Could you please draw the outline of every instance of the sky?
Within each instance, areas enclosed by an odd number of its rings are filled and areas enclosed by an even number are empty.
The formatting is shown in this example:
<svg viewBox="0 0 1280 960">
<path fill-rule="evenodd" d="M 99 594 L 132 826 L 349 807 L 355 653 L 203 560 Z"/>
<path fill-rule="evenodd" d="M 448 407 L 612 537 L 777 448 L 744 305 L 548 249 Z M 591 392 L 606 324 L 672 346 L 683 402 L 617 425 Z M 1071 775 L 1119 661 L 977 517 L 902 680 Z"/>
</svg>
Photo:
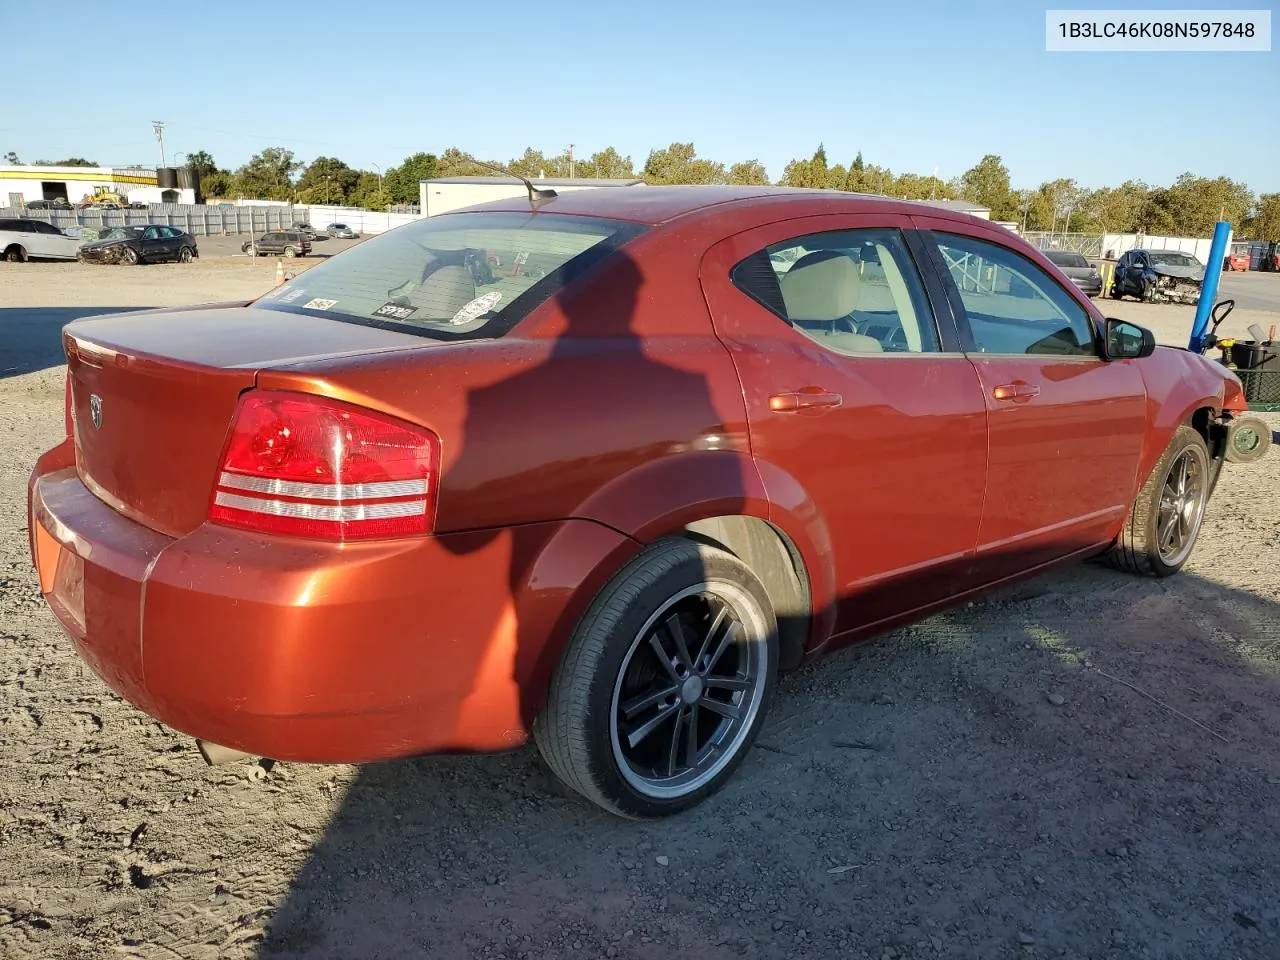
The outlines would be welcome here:
<svg viewBox="0 0 1280 960">
<path fill-rule="evenodd" d="M 106 15 L 98 0 L 62 0 L 57 7 L 62 40 L 51 41 L 49 12 L 39 4 L 0 0 L 0 40 L 7 81 L 0 103 L 0 155 L 14 150 L 23 161 L 83 156 L 104 165 L 160 161 L 151 121 L 164 120 L 166 156 L 203 150 L 232 170 L 264 147 L 283 146 L 305 161 L 328 154 L 362 169 L 388 169 L 411 153 L 457 146 L 485 159 L 508 161 L 530 146 L 554 156 L 572 142 L 575 157 L 612 145 L 641 168 L 650 150 L 692 140 L 699 155 L 729 163 L 757 158 L 777 180 L 787 162 L 825 146 L 829 162 L 848 164 L 860 150 L 865 162 L 946 179 L 960 175 L 989 152 L 1001 155 L 1017 188 L 1067 176 L 1090 188 L 1132 179 L 1167 185 L 1183 172 L 1242 180 L 1257 193 L 1280 191 L 1280 52 L 1261 53 L 1048 53 L 1045 49 L 1045 4 L 999 0 L 990 3 L 703 0 L 641 3 L 485 0 L 468 4 L 401 0 L 313 0 L 291 5 L 225 0 L 215 4 L 174 3 L 129 16 Z M 1264 6 L 1164 1 L 1157 9 Z"/>
</svg>

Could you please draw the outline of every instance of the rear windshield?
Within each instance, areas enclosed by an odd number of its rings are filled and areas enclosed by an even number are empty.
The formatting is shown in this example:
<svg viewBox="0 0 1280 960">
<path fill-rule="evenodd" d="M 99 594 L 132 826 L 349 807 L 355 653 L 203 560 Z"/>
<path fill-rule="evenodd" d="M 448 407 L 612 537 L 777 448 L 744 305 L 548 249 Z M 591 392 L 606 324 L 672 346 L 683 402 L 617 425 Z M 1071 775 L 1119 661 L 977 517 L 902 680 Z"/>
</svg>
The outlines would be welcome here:
<svg viewBox="0 0 1280 960">
<path fill-rule="evenodd" d="M 1060 267 L 1088 267 L 1090 262 L 1082 255 L 1078 253 L 1069 251 L 1046 251 L 1047 258 L 1056 265 Z"/>
<path fill-rule="evenodd" d="M 1201 266 L 1200 262 L 1192 256 L 1176 252 L 1153 252 L 1150 256 L 1151 263 L 1169 266 L 1196 267 Z"/>
<path fill-rule="evenodd" d="M 444 340 L 500 336 L 541 303 L 555 295 L 576 276 L 645 229 L 638 224 L 596 218 L 524 213 L 479 212 L 442 215 L 423 219 L 392 230 L 334 256 L 265 295 L 255 304 L 263 308 L 328 316 L 339 320 L 389 328 Z"/>
</svg>

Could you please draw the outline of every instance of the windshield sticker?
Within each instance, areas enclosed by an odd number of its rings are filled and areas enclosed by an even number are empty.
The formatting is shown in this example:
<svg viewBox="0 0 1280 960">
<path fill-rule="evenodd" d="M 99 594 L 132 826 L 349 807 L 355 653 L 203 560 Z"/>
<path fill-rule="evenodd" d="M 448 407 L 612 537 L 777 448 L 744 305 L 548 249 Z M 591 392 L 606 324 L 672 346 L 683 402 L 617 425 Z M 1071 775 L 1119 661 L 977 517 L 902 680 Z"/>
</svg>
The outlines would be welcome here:
<svg viewBox="0 0 1280 960">
<path fill-rule="evenodd" d="M 399 320 L 407 320 L 417 309 L 417 307 L 400 304 L 393 301 L 389 301 L 373 311 L 373 316 L 389 318 Z"/>
<path fill-rule="evenodd" d="M 501 291 L 491 291 L 474 299 L 457 311 L 450 320 L 450 324 L 463 324 L 471 321 L 490 311 L 500 300 L 502 296 Z"/>
<path fill-rule="evenodd" d="M 338 302 L 332 299 L 314 298 L 303 305 L 303 309 L 328 310 Z"/>
<path fill-rule="evenodd" d="M 280 303 L 290 303 L 304 295 L 305 291 L 303 288 L 297 288 L 281 293 L 278 298 Z"/>
</svg>

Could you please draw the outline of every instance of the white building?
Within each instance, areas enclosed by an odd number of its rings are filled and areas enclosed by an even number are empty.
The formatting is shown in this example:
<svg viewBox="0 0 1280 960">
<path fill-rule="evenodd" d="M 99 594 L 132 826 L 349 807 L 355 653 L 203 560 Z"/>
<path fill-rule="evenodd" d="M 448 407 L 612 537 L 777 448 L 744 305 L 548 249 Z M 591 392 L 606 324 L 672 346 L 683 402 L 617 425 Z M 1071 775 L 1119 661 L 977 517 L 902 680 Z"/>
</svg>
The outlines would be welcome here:
<svg viewBox="0 0 1280 960">
<path fill-rule="evenodd" d="M 495 176 L 461 176 L 420 180 L 420 209 L 423 216 L 438 215 L 472 205 L 495 200 L 523 197 L 527 196 L 527 189 L 521 181 L 513 177 Z M 642 186 L 646 184 L 642 179 L 530 178 L 536 188 L 550 188 L 560 193 L 584 189 Z"/>
<path fill-rule="evenodd" d="M 93 167 L 39 166 L 22 165 L 18 166 L 0 166 L 0 206 L 21 207 L 33 201 L 63 200 L 73 205 L 100 191 L 122 195 L 128 202 L 149 203 L 195 203 L 194 190 L 187 188 L 160 188 L 156 170 L 136 167 L 125 168 Z"/>
</svg>

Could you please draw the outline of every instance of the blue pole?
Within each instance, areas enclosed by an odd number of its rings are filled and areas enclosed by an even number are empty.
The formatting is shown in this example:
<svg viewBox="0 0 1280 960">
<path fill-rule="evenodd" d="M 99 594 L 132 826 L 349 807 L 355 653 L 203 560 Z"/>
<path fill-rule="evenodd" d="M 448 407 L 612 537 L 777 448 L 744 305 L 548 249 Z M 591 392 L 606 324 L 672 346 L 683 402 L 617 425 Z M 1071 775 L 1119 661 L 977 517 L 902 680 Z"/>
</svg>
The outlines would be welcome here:
<svg viewBox="0 0 1280 960">
<path fill-rule="evenodd" d="M 1229 222 L 1217 221 L 1215 228 L 1209 258 L 1198 302 L 1188 348 L 1192 352 L 1201 352 L 1210 317 L 1210 313 L 1216 296 L 1221 276 L 1227 241 L 1231 226 Z"/>
</svg>

